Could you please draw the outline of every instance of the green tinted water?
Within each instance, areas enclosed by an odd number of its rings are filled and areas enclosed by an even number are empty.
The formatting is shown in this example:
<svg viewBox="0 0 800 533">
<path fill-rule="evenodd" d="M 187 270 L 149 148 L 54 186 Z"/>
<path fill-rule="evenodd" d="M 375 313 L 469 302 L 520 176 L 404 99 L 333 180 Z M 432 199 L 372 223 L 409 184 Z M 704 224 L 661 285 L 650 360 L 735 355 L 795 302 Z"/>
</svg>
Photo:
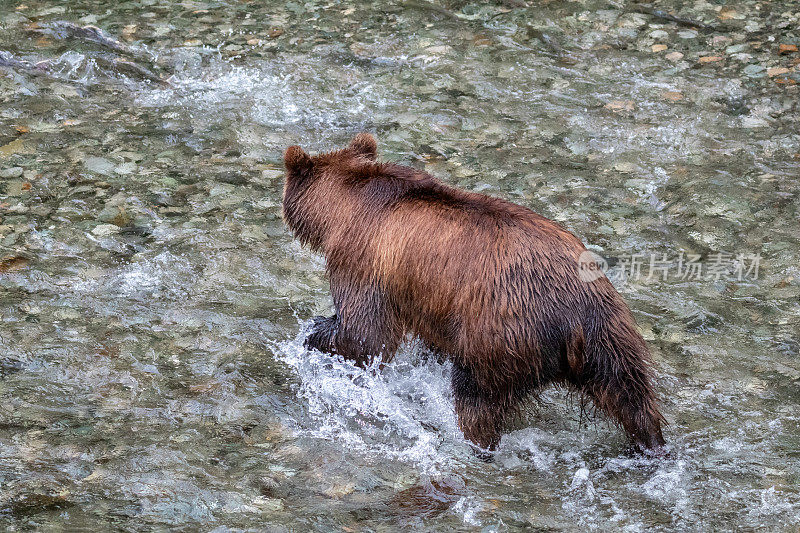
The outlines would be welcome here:
<svg viewBox="0 0 800 533">
<path fill-rule="evenodd" d="M 526 9 L 483 3 L 426 4 L 302 2 L 29 1 L 0 5 L 0 50 L 7 52 L 0 74 L 0 520 L 3 528 L 150 528 L 354 531 L 406 528 L 440 530 L 709 529 L 796 528 L 800 518 L 800 363 L 800 254 L 798 93 L 765 73 L 783 60 L 774 49 L 793 27 L 771 42 L 763 28 L 800 17 L 797 3 L 738 5 L 733 30 L 703 34 L 604 2 L 552 2 Z M 382 157 L 423 168 L 453 185 L 511 199 L 560 222 L 611 261 L 610 274 L 632 308 L 657 360 L 671 456 L 656 461 L 629 455 L 623 434 L 602 419 L 581 417 L 578 400 L 550 390 L 505 436 L 494 464 L 475 459 L 457 429 L 448 388 L 449 372 L 411 343 L 383 373 L 367 373 L 300 348 L 305 320 L 330 308 L 323 260 L 298 246 L 281 222 L 282 150 L 294 143 L 312 151 L 336 148 L 362 129 L 377 133 Z M 52 26 L 62 20 L 97 26 L 131 49 L 123 53 Z M 678 276 L 679 253 L 700 254 L 703 268 L 710 269 L 718 252 L 729 271 L 719 277 Z M 650 253 L 668 257 L 667 278 L 649 274 Z M 689 15 L 718 21 L 720 7 L 700 2 Z M 725 55 L 724 64 L 700 64 L 699 56 Z M 543 30 L 567 51 L 540 43 Z M 643 263 L 642 276 L 630 275 L 633 261 Z"/>
</svg>

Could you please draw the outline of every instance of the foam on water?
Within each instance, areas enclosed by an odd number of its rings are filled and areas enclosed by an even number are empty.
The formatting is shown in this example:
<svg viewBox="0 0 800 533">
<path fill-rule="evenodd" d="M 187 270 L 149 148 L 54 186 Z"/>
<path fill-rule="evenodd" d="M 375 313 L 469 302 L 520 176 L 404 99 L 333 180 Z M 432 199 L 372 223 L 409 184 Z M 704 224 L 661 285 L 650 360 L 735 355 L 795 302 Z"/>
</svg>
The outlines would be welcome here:
<svg viewBox="0 0 800 533">
<path fill-rule="evenodd" d="M 482 464 L 474 457 L 457 426 L 449 383 L 450 367 L 425 358 L 421 347 L 413 343 L 405 345 L 391 364 L 362 369 L 345 360 L 302 347 L 309 323 L 305 322 L 297 338 L 273 344 L 278 357 L 300 378 L 295 391 L 304 406 L 304 415 L 293 420 L 297 434 L 336 442 L 359 453 L 405 463 L 430 476 L 463 475 L 465 464 L 479 465 L 481 469 L 512 477 L 544 473 L 547 486 L 556 493 L 562 511 L 582 527 L 594 530 L 620 526 L 630 531 L 643 531 L 649 521 L 644 508 L 631 508 L 630 501 L 641 497 L 669 513 L 668 523 L 689 526 L 701 513 L 696 494 L 726 486 L 721 477 L 709 476 L 697 458 L 708 454 L 708 449 L 726 449 L 735 445 L 728 438 L 710 439 L 701 450 L 682 441 L 671 442 L 667 458 L 651 458 L 634 455 L 606 455 L 608 448 L 597 449 L 616 429 L 598 420 L 597 435 L 585 428 L 542 429 L 534 424 L 505 434 L 493 464 Z M 790 495 L 773 487 L 747 494 L 725 494 L 725 505 L 744 504 L 751 508 L 746 512 L 754 525 L 762 518 L 797 514 Z M 450 509 L 468 526 L 483 526 L 492 506 L 486 491 L 469 486 Z M 753 500 L 762 502 L 751 507 L 746 503 Z M 549 412 L 546 417 L 558 417 Z"/>
<path fill-rule="evenodd" d="M 446 470 L 454 461 L 472 457 L 469 445 L 458 428 L 450 386 L 450 363 L 439 364 L 416 342 L 410 342 L 401 347 L 393 361 L 380 368 L 377 361 L 364 370 L 347 360 L 302 347 L 310 325 L 309 320 L 301 325 L 299 334 L 293 339 L 280 342 L 266 341 L 274 348 L 279 359 L 291 368 L 300 380 L 295 393 L 306 407 L 308 419 L 295 421 L 299 429 L 312 436 L 346 443 L 363 452 L 385 456 L 425 467 L 438 466 Z M 564 404 L 562 391 L 549 387 L 541 396 L 552 408 L 544 416 L 552 422 L 562 416 L 570 419 L 558 421 L 561 427 L 544 429 L 526 421 L 522 428 L 506 431 L 497 452 L 495 464 L 504 469 L 514 469 L 522 465 L 543 472 L 551 472 L 558 462 L 574 465 L 579 469 L 584 467 L 581 451 L 594 447 L 597 440 L 619 432 L 602 418 L 597 420 L 594 432 L 576 420 Z M 567 440 L 580 447 L 565 451 L 563 442 Z M 638 462 L 650 460 L 639 458 Z"/>
<path fill-rule="evenodd" d="M 305 325 L 298 338 L 274 344 L 278 357 L 295 371 L 300 380 L 296 395 L 307 405 L 307 419 L 296 421 L 298 431 L 314 437 L 334 440 L 360 451 L 418 465 L 423 471 L 432 472 L 451 465 L 455 458 L 469 453 L 469 447 L 457 426 L 450 389 L 450 365 L 424 359 L 420 348 L 412 343 L 401 348 L 393 361 L 380 368 L 377 362 L 363 369 L 346 360 L 304 348 L 302 344 L 309 324 Z"/>
<path fill-rule="evenodd" d="M 0 276 L 2 415 L 0 437 L 0 524 L 10 507 L 28 527 L 93 529 L 112 520 L 122 528 L 309 529 L 416 529 L 697 531 L 746 529 L 793 530 L 800 521 L 796 342 L 797 250 L 792 204 L 799 147 L 790 85 L 766 91 L 757 78 L 741 77 L 738 58 L 717 67 L 691 68 L 697 45 L 675 66 L 617 32 L 619 10 L 567 9 L 559 37 L 579 62 L 574 68 L 549 59 L 525 31 L 527 15 L 455 6 L 458 22 L 418 9 L 380 9 L 383 18 L 365 21 L 376 6 L 354 4 L 351 19 L 333 4 L 219 3 L 202 15 L 194 5 L 160 2 L 134 35 L 135 63 L 170 78 L 168 88 L 110 60 L 111 53 L 73 40 L 36 39 L 35 25 L 75 13 L 30 3 L 4 17 L 3 47 L 30 65 L 3 70 L 4 126 L 30 126 L 6 153 L 8 165 L 21 167 L 32 190 L 8 196 L 2 241 L 29 264 Z M 448 365 L 435 362 L 410 342 L 390 365 L 365 369 L 303 348 L 295 316 L 310 316 L 329 303 L 322 259 L 300 248 L 280 223 L 280 154 L 287 145 L 300 144 L 312 152 L 334 148 L 361 129 L 377 132 L 383 157 L 409 160 L 459 187 L 519 198 L 609 251 L 706 250 L 764 252 L 766 279 L 737 284 L 634 282 L 620 278 L 618 285 L 638 315 L 658 364 L 658 389 L 669 422 L 667 458 L 628 455 L 625 434 L 601 416 L 587 425 L 560 390 L 544 391 L 539 411 L 505 433 L 492 464 L 478 460 L 456 425 Z M 286 36 L 252 47 L 233 33 L 243 14 L 285 30 Z M 80 2 L 99 27 L 113 33 L 129 22 L 130 8 Z M 104 207 L 125 207 L 133 227 L 96 229 Z M 182 45 L 195 31 L 210 48 Z M 270 339 L 266 354 L 257 340 Z"/>
<path fill-rule="evenodd" d="M 71 283 L 73 290 L 78 293 L 94 293 L 100 295 L 111 293 L 123 297 L 152 298 L 167 297 L 175 299 L 185 297 L 191 292 L 185 288 L 192 276 L 186 269 L 186 260 L 168 251 L 164 251 L 151 258 L 139 258 L 119 270 L 106 272 L 98 276 L 90 271 L 88 277 L 80 277 Z"/>
<path fill-rule="evenodd" d="M 265 142 L 263 133 L 255 136 L 248 133 L 253 125 L 270 128 L 271 135 L 281 131 L 291 131 L 295 139 L 305 131 L 311 132 L 308 141 L 322 143 L 330 138 L 330 132 L 364 129 L 385 106 L 383 91 L 365 79 L 360 71 L 344 66 L 333 68 L 329 65 L 295 64 L 290 60 L 265 62 L 257 67 L 236 65 L 213 57 L 204 68 L 183 68 L 170 78 L 171 88 L 154 88 L 137 94 L 137 103 L 144 107 L 174 107 L 189 113 L 193 121 L 202 127 L 233 121 L 238 125 L 244 124 L 239 133 L 241 142 Z M 327 78 L 319 80 L 318 71 L 324 67 Z"/>
</svg>

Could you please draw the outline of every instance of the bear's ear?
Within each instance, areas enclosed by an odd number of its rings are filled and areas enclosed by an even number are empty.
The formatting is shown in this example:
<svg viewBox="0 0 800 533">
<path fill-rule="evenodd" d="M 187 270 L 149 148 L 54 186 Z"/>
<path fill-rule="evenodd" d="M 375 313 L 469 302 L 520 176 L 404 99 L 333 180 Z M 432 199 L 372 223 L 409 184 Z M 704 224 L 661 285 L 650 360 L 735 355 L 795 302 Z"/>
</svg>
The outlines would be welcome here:
<svg viewBox="0 0 800 533">
<path fill-rule="evenodd" d="M 307 172 L 313 166 L 313 162 L 311 158 L 300 146 L 294 145 L 286 149 L 284 156 L 284 163 L 287 171 L 302 173 Z"/>
<path fill-rule="evenodd" d="M 375 160 L 377 157 L 377 142 L 374 136 L 368 133 L 360 133 L 353 138 L 349 144 L 348 148 L 358 155 L 364 156 L 371 160 Z"/>
</svg>

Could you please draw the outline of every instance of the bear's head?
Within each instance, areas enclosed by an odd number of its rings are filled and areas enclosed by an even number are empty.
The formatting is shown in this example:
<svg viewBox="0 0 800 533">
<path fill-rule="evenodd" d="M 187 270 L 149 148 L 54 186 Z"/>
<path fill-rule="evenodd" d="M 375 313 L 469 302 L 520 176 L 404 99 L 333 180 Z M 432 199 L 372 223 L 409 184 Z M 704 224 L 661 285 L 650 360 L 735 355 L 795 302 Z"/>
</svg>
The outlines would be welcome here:
<svg viewBox="0 0 800 533">
<path fill-rule="evenodd" d="M 310 156 L 299 145 L 290 146 L 284 153 L 284 163 L 286 170 L 283 197 L 283 216 L 288 226 L 301 241 L 317 249 L 321 244 L 325 227 L 331 212 L 335 207 L 337 196 L 335 191 L 337 178 L 351 174 L 349 170 L 355 165 L 375 162 L 377 158 L 377 141 L 370 133 L 360 133 L 354 137 L 346 148 L 336 151 Z"/>
<path fill-rule="evenodd" d="M 284 162 L 287 173 L 286 177 L 287 183 L 298 178 L 303 179 L 314 175 L 315 166 L 323 167 L 333 162 L 340 162 L 344 159 L 356 157 L 363 157 L 373 161 L 377 158 L 377 142 L 374 136 L 368 133 L 360 133 L 354 137 L 345 149 L 310 157 L 300 146 L 295 145 L 288 147 L 284 155 Z"/>
</svg>

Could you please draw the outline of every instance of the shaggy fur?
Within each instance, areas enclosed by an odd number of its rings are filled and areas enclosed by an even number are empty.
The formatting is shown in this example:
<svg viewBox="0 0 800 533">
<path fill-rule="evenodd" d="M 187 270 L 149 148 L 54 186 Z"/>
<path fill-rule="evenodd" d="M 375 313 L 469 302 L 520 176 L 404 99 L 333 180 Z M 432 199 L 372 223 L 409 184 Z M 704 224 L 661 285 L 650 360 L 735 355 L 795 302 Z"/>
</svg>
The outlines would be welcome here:
<svg viewBox="0 0 800 533">
<path fill-rule="evenodd" d="M 659 409 L 653 389 L 650 353 L 626 304 L 605 276 L 588 283 L 578 278 L 578 257 L 586 249 L 574 235 L 553 222 L 521 206 L 500 199 L 451 188 L 426 173 L 400 165 L 376 162 L 377 143 L 370 134 L 358 134 L 346 149 L 311 157 L 296 145 L 285 152 L 286 179 L 283 201 L 284 220 L 301 242 L 325 255 L 336 315 L 316 318 L 307 346 L 367 364 L 375 355 L 389 361 L 407 333 L 420 337 L 429 347 L 453 360 L 452 385 L 459 425 L 467 439 L 490 451 L 499 444 L 503 423 L 523 398 L 550 383 L 564 384 L 583 393 L 624 428 L 634 443 L 647 450 L 664 445 Z"/>
</svg>

